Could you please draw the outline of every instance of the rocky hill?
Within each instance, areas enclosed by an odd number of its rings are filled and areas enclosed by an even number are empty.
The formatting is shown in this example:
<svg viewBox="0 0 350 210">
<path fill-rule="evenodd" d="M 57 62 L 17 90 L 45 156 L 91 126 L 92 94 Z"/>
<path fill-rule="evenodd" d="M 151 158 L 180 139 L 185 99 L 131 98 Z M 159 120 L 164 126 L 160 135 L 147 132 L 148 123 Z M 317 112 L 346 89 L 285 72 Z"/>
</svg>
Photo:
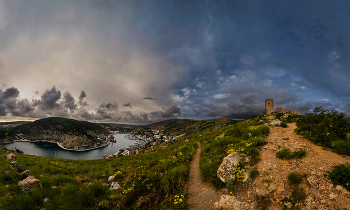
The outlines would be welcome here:
<svg viewBox="0 0 350 210">
<path fill-rule="evenodd" d="M 71 146 L 78 144 L 82 144 L 93 145 L 97 140 L 98 134 L 107 134 L 110 132 L 102 126 L 98 124 L 70 119 L 55 117 L 41 119 L 30 123 L 28 123 L 11 128 L 2 128 L 0 132 L 0 138 L 3 141 L 12 141 L 16 139 L 39 140 L 47 140 L 64 143 Z"/>
</svg>

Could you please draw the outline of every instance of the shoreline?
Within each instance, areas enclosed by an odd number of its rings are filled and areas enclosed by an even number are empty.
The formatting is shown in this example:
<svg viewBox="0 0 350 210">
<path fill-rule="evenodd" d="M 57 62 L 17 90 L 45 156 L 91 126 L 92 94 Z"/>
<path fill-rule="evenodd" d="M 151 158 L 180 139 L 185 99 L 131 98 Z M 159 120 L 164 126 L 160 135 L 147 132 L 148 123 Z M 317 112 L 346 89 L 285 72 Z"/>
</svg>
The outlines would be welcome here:
<svg viewBox="0 0 350 210">
<path fill-rule="evenodd" d="M 96 149 L 102 148 L 107 146 L 112 142 L 110 141 L 109 141 L 104 145 L 99 146 L 82 150 L 80 150 L 68 149 L 61 145 L 61 143 L 48 140 L 28 140 L 25 139 L 21 140 L 15 140 L 12 142 L 0 143 L 3 144 L 11 144 L 15 142 L 22 142 L 39 143 L 51 143 L 56 144 L 62 149 L 67 151 L 80 152 L 90 151 Z"/>
</svg>

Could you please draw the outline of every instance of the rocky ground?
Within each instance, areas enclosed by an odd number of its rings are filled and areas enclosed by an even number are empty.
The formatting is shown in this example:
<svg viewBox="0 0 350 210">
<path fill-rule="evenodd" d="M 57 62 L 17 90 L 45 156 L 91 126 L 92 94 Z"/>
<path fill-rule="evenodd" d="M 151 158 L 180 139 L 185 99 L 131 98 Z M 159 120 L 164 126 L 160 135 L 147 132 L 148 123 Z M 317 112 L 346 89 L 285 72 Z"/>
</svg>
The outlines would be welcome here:
<svg viewBox="0 0 350 210">
<path fill-rule="evenodd" d="M 306 192 L 306 200 L 300 204 L 300 209 L 317 209 L 321 210 L 332 209 L 342 209 L 346 208 L 350 209 L 350 193 L 343 188 L 339 188 L 334 187 L 330 180 L 327 179 L 325 175 L 327 171 L 332 171 L 335 166 L 350 162 L 350 157 L 341 156 L 313 143 L 299 135 L 293 133 L 296 127 L 296 123 L 290 123 L 287 128 L 275 126 L 270 126 L 270 133 L 267 139 L 268 143 L 261 148 L 260 155 L 261 159 L 257 166 L 260 173 L 258 177 L 251 183 L 247 190 L 236 191 L 234 196 L 230 196 L 233 201 L 229 201 L 227 196 L 222 198 L 223 201 L 234 203 L 240 203 L 241 209 L 255 209 L 257 197 L 264 198 L 271 201 L 268 209 L 273 210 L 284 209 L 286 203 L 281 200 L 286 197 L 290 197 L 293 187 L 288 181 L 288 175 L 292 172 L 306 173 L 306 177 L 302 181 L 301 186 Z M 307 152 L 305 156 L 301 159 L 283 160 L 276 158 L 276 153 L 285 147 L 293 151 L 301 148 L 305 148 Z M 242 204 L 251 204 L 246 207 Z"/>
</svg>

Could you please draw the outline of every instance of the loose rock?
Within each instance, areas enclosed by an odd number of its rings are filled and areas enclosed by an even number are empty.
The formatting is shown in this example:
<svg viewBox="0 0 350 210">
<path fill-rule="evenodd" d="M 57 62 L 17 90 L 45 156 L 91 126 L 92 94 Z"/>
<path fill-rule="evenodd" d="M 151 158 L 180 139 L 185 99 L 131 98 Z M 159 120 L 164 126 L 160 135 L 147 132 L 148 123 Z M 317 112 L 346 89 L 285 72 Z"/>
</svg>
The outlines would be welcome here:
<svg viewBox="0 0 350 210">
<path fill-rule="evenodd" d="M 43 201 L 44 204 L 51 202 L 52 201 L 48 198 L 44 198 Z"/>
<path fill-rule="evenodd" d="M 307 178 L 308 183 L 313 187 L 317 187 L 318 183 L 318 179 L 316 177 L 312 176 L 311 176 Z"/>
<path fill-rule="evenodd" d="M 30 176 L 25 179 L 18 182 L 19 187 L 21 187 L 21 188 L 24 192 L 28 192 L 30 189 L 35 188 L 42 188 L 42 186 L 40 180 L 36 179 L 34 176 Z"/>
<path fill-rule="evenodd" d="M 10 154 L 6 157 L 6 160 L 16 160 L 16 155 L 12 153 Z"/>
<path fill-rule="evenodd" d="M 21 173 L 22 177 L 24 175 L 26 175 L 27 177 L 30 176 L 30 171 L 28 170 L 26 170 Z"/>
<path fill-rule="evenodd" d="M 350 194 L 349 191 L 348 191 L 343 187 L 341 185 L 337 185 L 336 188 L 338 190 L 343 194 L 348 194 L 346 195 Z"/>
<path fill-rule="evenodd" d="M 239 201 L 235 196 L 223 195 L 220 200 L 219 202 L 215 202 L 212 209 L 215 210 L 230 210 L 237 209 L 242 210 L 253 209 L 253 206 L 250 204 L 243 202 Z"/>
<path fill-rule="evenodd" d="M 112 182 L 110 188 L 110 190 L 117 190 L 120 186 L 118 182 Z"/>
<path fill-rule="evenodd" d="M 108 181 L 111 182 L 115 179 L 115 176 L 109 176 Z"/>
</svg>

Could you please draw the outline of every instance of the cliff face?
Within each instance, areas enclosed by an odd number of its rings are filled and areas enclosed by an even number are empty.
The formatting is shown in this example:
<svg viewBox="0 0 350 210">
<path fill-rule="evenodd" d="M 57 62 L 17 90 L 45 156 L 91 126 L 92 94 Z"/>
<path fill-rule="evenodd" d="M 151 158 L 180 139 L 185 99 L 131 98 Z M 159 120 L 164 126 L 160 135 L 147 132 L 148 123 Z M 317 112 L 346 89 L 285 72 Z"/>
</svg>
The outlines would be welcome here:
<svg viewBox="0 0 350 210">
<path fill-rule="evenodd" d="M 15 139 L 42 140 L 48 140 L 68 144 L 72 146 L 81 144 L 94 145 L 97 141 L 98 134 L 109 134 L 110 132 L 102 126 L 98 124 L 75 120 L 63 118 L 51 117 L 53 118 L 48 118 L 42 119 L 29 123 L 12 128 L 8 131 L 3 134 L 2 139 L 14 140 Z"/>
</svg>

